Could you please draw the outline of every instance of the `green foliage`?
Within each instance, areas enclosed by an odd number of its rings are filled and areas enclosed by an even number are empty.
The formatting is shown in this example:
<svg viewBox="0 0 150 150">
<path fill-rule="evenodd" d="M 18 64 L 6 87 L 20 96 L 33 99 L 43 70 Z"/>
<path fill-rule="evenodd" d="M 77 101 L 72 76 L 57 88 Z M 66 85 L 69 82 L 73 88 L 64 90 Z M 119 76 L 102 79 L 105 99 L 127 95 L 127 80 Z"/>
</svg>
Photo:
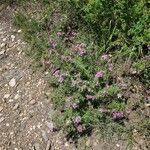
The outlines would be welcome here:
<svg viewBox="0 0 150 150">
<path fill-rule="evenodd" d="M 134 0 L 130 1 L 126 0 L 121 0 L 117 1 L 111 0 L 86 0 L 82 1 L 76 0 L 68 0 L 73 7 L 74 4 L 79 11 L 81 15 L 89 25 L 90 26 L 92 26 L 95 31 L 98 35 L 98 40 L 100 44 L 100 46 L 104 48 L 104 51 L 110 51 L 119 50 L 126 45 L 131 49 L 137 52 L 141 52 L 142 51 L 138 48 L 140 47 L 134 47 L 140 45 L 147 44 L 150 38 L 149 29 L 149 12 L 150 14 L 149 4 L 147 1 L 139 0 Z"/>
<path fill-rule="evenodd" d="M 15 20 L 15 24 L 21 28 L 25 39 L 31 46 L 30 54 L 39 60 L 44 59 L 44 63 L 46 63 L 50 72 L 49 82 L 53 90 L 50 98 L 53 101 L 55 109 L 60 110 L 60 115 L 56 115 L 56 121 L 58 126 L 64 128 L 70 137 L 73 133 L 73 138 L 90 133 L 95 128 L 101 128 L 105 135 L 109 137 L 115 133 L 120 133 L 129 132 L 129 129 L 124 125 L 130 126 L 128 122 L 128 117 L 126 112 L 127 108 L 126 100 L 129 98 L 127 92 L 129 92 L 125 85 L 119 78 L 115 76 L 115 64 L 118 57 L 122 58 L 123 61 L 127 59 L 134 58 L 134 62 L 131 66 L 136 69 L 141 77 L 141 80 L 148 89 L 149 85 L 150 71 L 148 61 L 143 61 L 142 57 L 148 55 L 149 45 L 148 41 L 149 37 L 148 20 L 149 19 L 147 6 L 147 2 L 139 0 L 134 1 L 122 0 L 117 1 L 109 0 L 69 0 L 65 2 L 61 0 L 56 4 L 49 6 L 49 1 L 44 0 L 42 3 L 46 4 L 44 12 L 42 12 L 40 19 L 23 14 L 16 15 Z M 58 10 L 61 9 L 61 18 L 54 14 L 56 6 Z M 55 20 L 61 20 L 56 24 L 51 24 Z M 77 118 L 78 120 L 73 120 Z"/>
</svg>

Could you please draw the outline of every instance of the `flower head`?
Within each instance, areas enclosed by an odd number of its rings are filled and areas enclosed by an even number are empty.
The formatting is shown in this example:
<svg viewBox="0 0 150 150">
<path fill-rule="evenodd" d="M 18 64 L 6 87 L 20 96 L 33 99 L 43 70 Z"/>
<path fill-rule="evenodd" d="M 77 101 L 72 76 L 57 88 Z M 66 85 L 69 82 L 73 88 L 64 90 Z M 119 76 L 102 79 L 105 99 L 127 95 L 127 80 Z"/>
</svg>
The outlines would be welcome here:
<svg viewBox="0 0 150 150">
<path fill-rule="evenodd" d="M 109 55 L 105 54 L 101 56 L 102 60 L 108 60 L 109 59 Z"/>
<path fill-rule="evenodd" d="M 63 35 L 64 33 L 59 31 L 58 33 L 57 31 L 57 36 L 59 36 L 59 37 Z"/>
<path fill-rule="evenodd" d="M 83 133 L 85 130 L 85 126 L 81 125 L 77 126 L 77 132 L 79 133 Z"/>
<path fill-rule="evenodd" d="M 103 73 L 104 72 L 101 71 L 97 72 L 95 76 L 97 78 L 99 78 L 103 77 Z"/>
<path fill-rule="evenodd" d="M 108 65 L 108 70 L 111 71 L 113 70 L 113 64 L 111 63 L 109 64 Z"/>
<path fill-rule="evenodd" d="M 81 117 L 79 116 L 77 116 L 74 118 L 73 119 L 74 124 L 78 124 L 81 123 Z"/>
<path fill-rule="evenodd" d="M 118 111 L 113 111 L 112 114 L 113 119 L 115 120 L 119 120 L 125 118 L 125 113 L 122 111 L 120 111 L 116 112 Z"/>
</svg>

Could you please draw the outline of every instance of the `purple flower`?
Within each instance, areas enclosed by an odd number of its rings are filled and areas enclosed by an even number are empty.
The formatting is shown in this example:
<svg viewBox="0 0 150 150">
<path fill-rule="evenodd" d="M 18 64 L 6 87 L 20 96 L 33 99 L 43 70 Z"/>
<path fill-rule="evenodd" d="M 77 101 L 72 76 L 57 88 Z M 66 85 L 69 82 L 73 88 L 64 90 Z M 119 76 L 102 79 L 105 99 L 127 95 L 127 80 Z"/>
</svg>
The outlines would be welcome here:
<svg viewBox="0 0 150 150">
<path fill-rule="evenodd" d="M 61 31 L 57 32 L 57 36 L 59 36 L 59 37 L 63 35 L 63 32 L 59 32 Z"/>
<path fill-rule="evenodd" d="M 75 52 L 79 54 L 80 56 L 84 56 L 86 53 L 86 44 L 82 43 L 78 44 L 73 48 Z"/>
<path fill-rule="evenodd" d="M 150 94 L 150 90 L 146 90 L 146 92 L 149 96 Z"/>
<path fill-rule="evenodd" d="M 109 64 L 108 65 L 108 70 L 111 71 L 113 70 L 113 64 L 111 63 Z"/>
<path fill-rule="evenodd" d="M 80 116 L 76 116 L 73 120 L 74 124 L 78 124 L 81 123 L 81 117 Z"/>
<path fill-rule="evenodd" d="M 77 127 L 77 132 L 79 133 L 83 133 L 84 130 L 85 132 L 85 126 L 81 125 L 80 125 L 78 126 Z"/>
<path fill-rule="evenodd" d="M 58 79 L 58 82 L 62 83 L 64 80 L 64 75 L 59 71 L 61 70 L 56 70 L 53 75 Z"/>
<path fill-rule="evenodd" d="M 64 80 L 64 79 L 63 75 L 60 75 L 58 79 L 58 82 L 62 83 Z"/>
<path fill-rule="evenodd" d="M 86 95 L 86 99 L 89 100 L 90 100 L 94 101 L 96 98 L 96 96 L 88 95 Z"/>
<path fill-rule="evenodd" d="M 120 111 L 116 112 L 118 111 L 113 111 L 112 114 L 112 116 L 114 120 L 119 120 L 125 118 L 125 113 L 122 111 L 118 112 Z"/>
<path fill-rule="evenodd" d="M 57 78 L 60 76 L 60 70 L 56 70 L 53 75 Z"/>
<path fill-rule="evenodd" d="M 97 72 L 95 76 L 97 78 L 99 78 L 103 77 L 103 73 L 104 72 L 101 71 Z"/>
<path fill-rule="evenodd" d="M 108 60 L 109 59 L 109 55 L 105 54 L 101 56 L 102 60 Z"/>
</svg>

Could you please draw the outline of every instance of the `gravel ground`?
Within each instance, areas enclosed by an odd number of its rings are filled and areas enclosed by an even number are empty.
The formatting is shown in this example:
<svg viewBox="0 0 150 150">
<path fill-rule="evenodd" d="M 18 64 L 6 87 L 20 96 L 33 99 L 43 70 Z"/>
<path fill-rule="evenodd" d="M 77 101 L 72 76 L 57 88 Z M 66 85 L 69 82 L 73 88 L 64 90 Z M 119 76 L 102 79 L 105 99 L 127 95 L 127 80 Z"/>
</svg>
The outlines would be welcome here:
<svg viewBox="0 0 150 150">
<path fill-rule="evenodd" d="M 0 13 L 0 135 L 0 150 L 38 150 L 61 149 L 70 149 L 63 139 L 63 136 L 59 135 L 62 133 L 54 133 L 50 131 L 53 129 L 52 116 L 54 112 L 51 104 L 49 99 L 47 98 L 46 93 L 48 90 L 48 86 L 46 80 L 46 72 L 44 73 L 40 70 L 33 71 L 32 63 L 33 65 L 34 61 L 30 58 L 25 56 L 24 52 L 27 48 L 27 44 L 20 39 L 19 35 L 22 31 L 18 29 L 17 30 L 12 27 L 12 18 L 13 10 L 8 7 L 3 9 Z"/>
</svg>

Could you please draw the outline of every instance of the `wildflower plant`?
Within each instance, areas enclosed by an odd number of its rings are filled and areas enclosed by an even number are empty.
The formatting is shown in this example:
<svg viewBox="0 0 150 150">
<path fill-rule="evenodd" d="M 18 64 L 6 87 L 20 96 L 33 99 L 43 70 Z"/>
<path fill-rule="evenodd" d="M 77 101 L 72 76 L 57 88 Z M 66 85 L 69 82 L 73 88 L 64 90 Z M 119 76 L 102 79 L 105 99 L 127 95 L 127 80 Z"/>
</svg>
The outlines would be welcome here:
<svg viewBox="0 0 150 150">
<path fill-rule="evenodd" d="M 148 58 L 144 58 L 144 61 L 139 62 L 139 58 L 149 53 L 149 45 L 148 40 L 149 34 L 148 25 L 148 6 L 146 2 L 138 0 L 129 2 L 124 0 L 120 1 L 105 0 L 107 1 L 97 0 L 84 1 L 74 0 L 68 0 L 67 2 L 59 1 L 60 4 L 56 3 L 52 9 L 49 4 L 46 7 L 46 11 L 39 22 L 32 16 L 28 21 L 27 17 L 21 14 L 16 17 L 16 24 L 23 27 L 23 31 L 27 42 L 31 43 L 31 54 L 37 58 L 43 58 L 48 60 L 49 81 L 50 85 L 53 89 L 50 98 L 54 104 L 55 109 L 59 110 L 59 114 L 54 119 L 58 127 L 64 129 L 68 136 L 72 138 L 77 138 L 83 135 L 89 134 L 96 129 L 109 134 L 112 132 L 124 132 L 129 127 L 133 128 L 132 125 L 128 124 L 128 117 L 133 110 L 127 107 L 128 99 L 132 89 L 131 86 L 126 79 L 130 73 L 127 69 L 125 73 L 118 76 L 117 71 L 117 64 L 118 59 L 122 59 L 123 63 L 127 59 L 133 61 L 131 58 L 134 58 L 134 62 L 131 66 L 135 70 L 131 77 L 135 75 L 146 86 L 146 90 L 149 91 L 149 64 Z M 57 5 L 61 5 L 66 12 L 60 11 L 62 19 L 58 21 L 51 30 L 50 22 L 47 20 L 54 21 L 49 18 L 53 18 L 52 13 L 49 12 L 50 9 L 54 11 Z M 73 21 L 71 20 L 79 16 L 82 22 L 78 20 Z M 150 94 L 147 91 L 146 96 L 148 102 Z M 70 12 L 67 9 L 66 3 L 69 5 Z M 123 70 L 122 64 L 118 64 L 122 69 L 119 73 Z"/>
</svg>

